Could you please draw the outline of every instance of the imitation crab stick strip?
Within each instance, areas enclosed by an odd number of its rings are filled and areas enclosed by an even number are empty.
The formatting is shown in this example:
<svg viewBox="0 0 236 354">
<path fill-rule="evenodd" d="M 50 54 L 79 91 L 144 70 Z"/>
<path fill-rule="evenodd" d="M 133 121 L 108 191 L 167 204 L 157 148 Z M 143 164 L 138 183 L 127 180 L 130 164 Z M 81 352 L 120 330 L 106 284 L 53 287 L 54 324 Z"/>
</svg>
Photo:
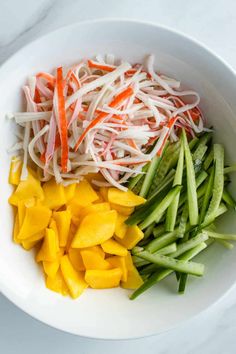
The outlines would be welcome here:
<svg viewBox="0 0 236 354">
<path fill-rule="evenodd" d="M 89 131 L 95 126 L 99 123 L 111 113 L 101 112 L 88 126 L 81 135 L 77 142 L 75 146 L 75 151 L 77 151 L 80 145 L 83 141 Z M 130 87 L 124 90 L 124 91 L 117 95 L 109 105 L 109 107 L 114 108 L 120 105 L 121 104 L 128 98 L 133 94 L 133 89 Z"/>
<path fill-rule="evenodd" d="M 57 68 L 57 86 L 58 102 L 59 120 L 60 128 L 61 148 L 61 164 L 62 170 L 63 172 L 67 172 L 68 151 L 68 143 L 67 128 L 67 124 L 65 106 L 65 100 L 63 92 L 64 85 L 63 78 L 63 74 L 62 67 Z"/>
<path fill-rule="evenodd" d="M 112 65 L 102 64 L 98 62 L 92 60 L 88 60 L 88 65 L 91 69 L 92 68 L 100 70 L 109 72 L 113 72 L 116 68 L 116 66 Z M 134 75 L 137 71 L 137 69 L 133 68 L 128 70 L 127 69 L 126 75 L 130 76 Z"/>
<path fill-rule="evenodd" d="M 43 72 L 39 72 L 36 76 L 38 78 L 42 78 L 49 82 L 54 88 L 55 82 L 56 81 L 54 77 L 54 76 L 48 73 Z"/>
</svg>

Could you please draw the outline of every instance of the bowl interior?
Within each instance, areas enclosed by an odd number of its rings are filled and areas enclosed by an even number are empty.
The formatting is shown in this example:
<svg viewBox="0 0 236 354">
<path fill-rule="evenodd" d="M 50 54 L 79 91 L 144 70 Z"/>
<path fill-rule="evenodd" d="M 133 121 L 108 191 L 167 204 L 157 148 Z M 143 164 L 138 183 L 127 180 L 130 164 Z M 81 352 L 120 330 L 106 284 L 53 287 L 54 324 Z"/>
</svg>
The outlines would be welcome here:
<svg viewBox="0 0 236 354">
<path fill-rule="evenodd" d="M 236 123 L 235 117 L 236 109 L 234 95 L 236 87 L 236 78 L 230 69 L 212 54 L 194 42 L 180 35 L 163 28 L 147 24 L 116 20 L 118 21 L 100 21 L 75 25 L 61 29 L 32 43 L 13 56 L 0 70 L 0 113 L 2 121 L 0 133 L 0 159 L 1 163 L 0 186 L 1 203 L 0 212 L 1 245 L 0 250 L 0 290 L 18 306 L 33 316 L 53 326 L 72 333 L 90 337 L 111 339 L 139 337 L 156 333 L 166 330 L 195 315 L 220 298 L 236 281 L 236 250 L 228 251 L 216 244 L 197 258 L 206 264 L 205 276 L 201 279 L 190 277 L 189 284 L 185 296 L 177 296 L 175 279 L 171 277 L 136 300 L 131 302 L 128 297 L 129 292 L 121 289 L 101 290 L 88 290 L 76 301 L 61 297 L 45 288 L 42 273 L 35 263 L 33 253 L 24 251 L 12 242 L 12 211 L 7 202 L 11 189 L 7 182 L 10 159 L 7 150 L 15 140 L 15 125 L 5 119 L 5 113 L 20 110 L 22 106 L 22 97 L 21 88 L 28 76 L 38 71 L 51 70 L 57 66 L 71 64 L 84 57 L 90 57 L 96 54 L 114 53 L 117 57 L 134 63 L 141 62 L 145 55 L 153 52 L 156 57 L 156 69 L 168 74 L 181 80 L 184 86 L 198 91 L 202 97 L 200 106 L 208 121 L 215 127 L 215 140 L 224 143 L 228 161 L 235 162 L 235 149 Z M 219 227 L 229 232 L 234 232 L 236 225 L 236 217 L 230 213 L 221 218 Z M 235 190 L 236 185 L 235 178 L 230 189 Z"/>
</svg>

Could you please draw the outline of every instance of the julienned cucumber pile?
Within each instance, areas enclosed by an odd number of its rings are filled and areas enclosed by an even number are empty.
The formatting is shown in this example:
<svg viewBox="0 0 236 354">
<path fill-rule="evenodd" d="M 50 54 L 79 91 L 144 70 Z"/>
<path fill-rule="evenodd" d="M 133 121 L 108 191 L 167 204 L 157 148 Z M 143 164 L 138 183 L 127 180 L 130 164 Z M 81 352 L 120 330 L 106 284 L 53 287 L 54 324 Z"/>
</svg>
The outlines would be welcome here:
<svg viewBox="0 0 236 354">
<path fill-rule="evenodd" d="M 175 272 L 179 293 L 184 293 L 189 275 L 201 277 L 204 273 L 204 265 L 191 260 L 197 255 L 211 245 L 214 241 L 219 242 L 230 250 L 233 246 L 230 240 L 236 241 L 236 235 L 218 233 L 214 223 L 216 219 L 230 208 L 236 208 L 236 202 L 226 188 L 230 181 L 229 173 L 235 171 L 235 166 L 225 168 L 224 157 L 224 149 L 222 145 L 212 143 L 212 133 L 206 133 L 189 141 L 189 143 L 184 129 L 182 132 L 181 137 L 177 143 L 167 144 L 161 157 L 154 157 L 150 163 L 143 168 L 145 174 L 139 175 L 131 180 L 128 187 L 141 196 L 147 199 L 146 203 L 139 207 L 135 211 L 125 222 L 129 225 L 138 225 L 144 232 L 144 239 L 132 251 L 134 262 L 145 282 L 130 296 L 134 299 L 158 282 Z"/>
</svg>

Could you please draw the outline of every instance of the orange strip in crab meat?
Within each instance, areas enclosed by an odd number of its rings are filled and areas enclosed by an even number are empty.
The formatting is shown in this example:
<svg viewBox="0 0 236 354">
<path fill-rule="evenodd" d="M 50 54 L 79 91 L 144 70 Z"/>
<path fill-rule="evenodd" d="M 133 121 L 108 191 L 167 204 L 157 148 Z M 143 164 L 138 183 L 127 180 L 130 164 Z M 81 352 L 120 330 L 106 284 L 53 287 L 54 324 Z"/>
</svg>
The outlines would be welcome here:
<svg viewBox="0 0 236 354">
<path fill-rule="evenodd" d="M 90 68 L 94 68 L 100 70 L 111 72 L 115 70 L 116 68 L 116 67 L 103 64 L 98 63 L 91 60 L 88 60 L 88 65 Z"/>
<path fill-rule="evenodd" d="M 108 65 L 99 63 L 92 60 L 88 60 L 88 65 L 91 69 L 92 68 L 104 71 L 110 72 L 114 71 L 117 67 L 112 65 Z M 130 76 L 134 75 L 137 71 L 137 69 L 133 68 L 125 72 L 125 75 Z"/>
<path fill-rule="evenodd" d="M 167 139 L 169 135 L 172 128 L 178 119 L 178 117 L 172 117 L 169 121 L 167 125 L 167 126 L 169 129 L 167 132 L 162 144 L 160 148 L 157 153 L 158 156 L 161 156 L 163 149 L 165 145 Z"/>
<path fill-rule="evenodd" d="M 59 122 L 60 128 L 61 150 L 61 164 L 62 170 L 63 172 L 67 172 L 68 152 L 68 142 L 67 127 L 67 123 L 65 107 L 65 99 L 63 91 L 64 87 L 63 74 L 62 67 L 58 67 L 60 68 L 57 68 L 57 76 L 56 87 L 57 85 L 58 102 Z"/>
<path fill-rule="evenodd" d="M 75 151 L 77 151 L 80 145 L 83 141 L 89 131 L 95 126 L 99 123 L 111 113 L 101 112 L 87 127 L 81 135 L 78 140 L 75 146 Z M 118 106 L 119 105 L 133 94 L 133 89 L 130 87 L 124 90 L 124 91 L 117 95 L 109 105 L 109 107 L 114 108 Z"/>
<path fill-rule="evenodd" d="M 56 79 L 55 81 L 55 79 L 52 75 L 44 72 L 40 72 L 35 76 L 38 78 L 42 78 L 49 82 L 53 87 L 54 87 Z"/>
</svg>

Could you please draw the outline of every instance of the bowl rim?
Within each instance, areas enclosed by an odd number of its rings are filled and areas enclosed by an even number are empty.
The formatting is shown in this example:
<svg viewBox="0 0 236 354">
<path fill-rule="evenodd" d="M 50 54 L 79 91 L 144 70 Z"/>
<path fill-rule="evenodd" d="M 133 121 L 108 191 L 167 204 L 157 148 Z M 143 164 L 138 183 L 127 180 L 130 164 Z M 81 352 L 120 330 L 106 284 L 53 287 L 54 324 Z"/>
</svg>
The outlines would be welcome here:
<svg viewBox="0 0 236 354">
<path fill-rule="evenodd" d="M 220 56 L 213 51 L 206 45 L 197 39 L 193 38 L 192 36 L 168 26 L 151 21 L 140 20 L 136 19 L 113 17 L 102 17 L 102 18 L 83 20 L 85 21 L 78 21 L 58 27 L 57 28 L 31 40 L 12 53 L 0 66 L 0 81 L 6 67 L 7 68 L 15 58 L 15 57 L 23 52 L 32 45 L 36 44 L 47 37 L 68 29 L 72 29 L 80 26 L 84 26 L 102 23 L 106 24 L 113 23 L 124 23 L 138 25 L 142 25 L 155 28 L 160 29 L 183 38 L 205 51 L 209 55 L 214 58 L 236 78 L 236 70 Z M 168 332 L 173 329 L 175 329 L 180 325 L 186 324 L 193 320 L 197 317 L 210 310 L 224 300 L 229 293 L 236 286 L 236 282 L 231 285 L 221 296 L 206 307 L 201 309 L 198 313 L 194 314 L 188 318 L 181 320 L 177 323 L 170 325 L 169 328 L 163 329 L 157 332 L 137 336 L 133 335 L 125 336 L 119 336 L 109 337 L 80 334 L 76 331 L 66 329 L 61 326 L 56 324 L 51 321 L 47 321 L 41 318 L 29 310 L 22 307 L 17 303 L 17 299 L 13 297 L 1 280 L 0 283 L 0 293 L 19 309 L 32 318 L 52 328 L 66 333 L 84 338 L 98 340 L 105 340 L 116 341 L 137 339 L 146 338 Z"/>
</svg>

